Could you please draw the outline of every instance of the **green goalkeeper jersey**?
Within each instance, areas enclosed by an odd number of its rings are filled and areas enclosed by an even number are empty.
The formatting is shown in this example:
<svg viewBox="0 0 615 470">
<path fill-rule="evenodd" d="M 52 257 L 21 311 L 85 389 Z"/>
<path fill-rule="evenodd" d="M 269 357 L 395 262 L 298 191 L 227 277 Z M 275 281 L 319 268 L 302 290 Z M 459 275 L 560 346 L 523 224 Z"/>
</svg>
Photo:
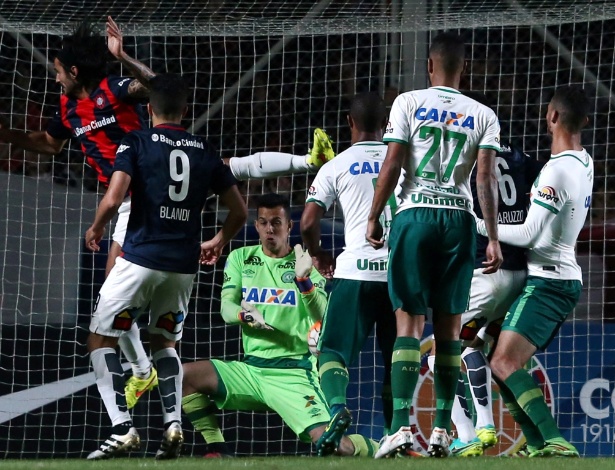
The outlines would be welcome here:
<svg viewBox="0 0 615 470">
<path fill-rule="evenodd" d="M 324 289 L 325 280 L 314 268 L 309 275 L 315 287 L 308 293 L 301 293 L 295 284 L 295 255 L 293 250 L 285 258 L 272 258 L 264 254 L 261 245 L 244 247 L 230 252 L 224 271 L 224 278 L 221 297 L 222 303 L 221 313 L 226 323 L 239 324 L 240 303 L 242 299 L 257 308 L 267 322 L 274 330 L 259 330 L 245 325 L 242 330 L 243 348 L 246 362 L 263 367 L 293 367 L 312 368 L 307 341 L 307 335 L 311 326 L 322 318 L 327 305 L 327 295 Z"/>
</svg>

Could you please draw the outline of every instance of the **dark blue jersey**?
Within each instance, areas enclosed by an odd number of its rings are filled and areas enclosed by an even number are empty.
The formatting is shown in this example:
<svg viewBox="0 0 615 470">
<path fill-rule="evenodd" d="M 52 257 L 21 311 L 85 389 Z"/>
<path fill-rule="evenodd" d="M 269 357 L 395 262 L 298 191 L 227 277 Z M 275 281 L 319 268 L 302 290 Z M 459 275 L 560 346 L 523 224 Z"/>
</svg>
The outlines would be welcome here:
<svg viewBox="0 0 615 470">
<path fill-rule="evenodd" d="M 115 76 L 111 76 L 103 79 L 87 98 L 79 99 L 70 98 L 65 95 L 61 96 L 59 109 L 47 128 L 47 134 L 59 140 L 65 140 L 74 137 L 78 140 L 88 163 L 96 170 L 100 182 L 107 185 L 111 176 L 117 148 L 121 141 L 128 132 L 135 130 L 143 129 L 144 125 L 141 115 L 141 105 L 128 94 L 129 85 L 135 79 Z"/>
<path fill-rule="evenodd" d="M 498 178 L 498 224 L 522 224 L 525 220 L 529 203 L 529 195 L 531 186 L 544 164 L 532 158 L 517 147 L 502 145 L 502 152 L 496 156 L 496 171 Z M 501 247 L 504 260 L 501 268 L 511 270 L 522 270 L 527 268 L 525 249 L 502 243 Z M 477 234 L 477 249 L 475 261 L 475 268 L 483 267 L 482 262 L 486 260 L 485 253 L 488 242 L 488 238 Z M 474 200 L 474 210 L 479 219 L 483 217 L 476 193 L 476 168 L 471 175 L 471 187 Z"/>
<path fill-rule="evenodd" d="M 118 148 L 114 171 L 121 171 L 131 176 L 131 211 L 123 248 L 123 256 L 126 260 L 148 268 L 164 271 L 183 273 L 193 273 L 197 272 L 200 249 L 201 215 L 209 190 L 219 195 L 237 183 L 230 170 L 205 140 L 191 134 L 178 125 L 164 124 L 147 130 L 132 132 L 125 137 Z"/>
</svg>

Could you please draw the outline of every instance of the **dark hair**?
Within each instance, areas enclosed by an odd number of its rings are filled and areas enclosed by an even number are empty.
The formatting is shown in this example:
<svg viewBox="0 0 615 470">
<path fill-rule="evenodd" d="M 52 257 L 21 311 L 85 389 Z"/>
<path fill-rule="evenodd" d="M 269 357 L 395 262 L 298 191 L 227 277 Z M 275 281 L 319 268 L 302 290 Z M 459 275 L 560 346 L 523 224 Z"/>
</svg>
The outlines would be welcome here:
<svg viewBox="0 0 615 470">
<path fill-rule="evenodd" d="M 578 133 L 586 124 L 586 119 L 590 111 L 590 102 L 583 88 L 576 86 L 570 85 L 557 88 L 551 100 L 551 104 L 554 109 L 558 111 L 561 122 L 565 129 L 572 133 Z"/>
<path fill-rule="evenodd" d="M 261 208 L 268 208 L 270 209 L 278 207 L 283 207 L 289 221 L 291 217 L 291 211 L 290 202 L 289 198 L 283 195 L 275 193 L 267 193 L 257 198 L 257 211 Z"/>
<path fill-rule="evenodd" d="M 386 107 L 382 98 L 376 93 L 370 92 L 355 95 L 351 101 L 350 114 L 355 124 L 359 130 L 367 132 L 375 132 L 382 129 L 384 121 L 387 115 Z"/>
<path fill-rule="evenodd" d="M 78 70 L 76 81 L 85 87 L 95 87 L 107 74 L 107 64 L 108 52 L 105 40 L 102 36 L 95 34 L 90 24 L 85 21 L 79 24 L 71 36 L 63 38 L 62 43 L 62 49 L 56 53 L 56 57 L 68 72 L 72 66 L 76 66 Z"/>
<path fill-rule="evenodd" d="M 429 55 L 433 60 L 433 56 L 438 56 L 439 62 L 442 66 L 444 71 L 447 75 L 452 75 L 462 68 L 465 60 L 465 44 L 462 38 L 454 33 L 446 32 L 438 35 L 432 40 L 429 51 Z"/>
<path fill-rule="evenodd" d="M 149 100 L 155 114 L 159 116 L 176 117 L 182 115 L 187 104 L 189 90 L 188 86 L 181 76 L 176 74 L 157 74 L 150 82 L 150 96 Z"/>
</svg>

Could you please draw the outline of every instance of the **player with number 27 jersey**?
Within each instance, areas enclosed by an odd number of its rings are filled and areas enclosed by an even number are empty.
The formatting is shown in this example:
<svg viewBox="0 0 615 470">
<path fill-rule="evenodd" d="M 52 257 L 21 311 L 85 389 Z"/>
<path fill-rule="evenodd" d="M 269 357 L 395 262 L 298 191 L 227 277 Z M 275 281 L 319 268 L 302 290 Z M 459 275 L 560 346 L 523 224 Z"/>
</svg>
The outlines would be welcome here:
<svg viewBox="0 0 615 470">
<path fill-rule="evenodd" d="M 201 229 L 201 212 L 210 188 L 218 195 L 237 183 L 230 170 L 214 152 L 206 141 L 185 131 L 182 127 L 174 124 L 162 124 L 151 129 L 133 132 L 125 137 L 118 149 L 114 169 L 129 174 L 132 178 L 132 207 L 123 249 L 123 256 L 126 260 L 151 269 L 190 274 L 198 271 Z"/>
<path fill-rule="evenodd" d="M 472 197 L 469 180 L 476 161 L 476 152 L 478 148 L 500 150 L 500 127 L 495 113 L 487 107 L 449 87 L 432 87 L 428 89 L 412 91 L 400 95 L 393 104 L 383 142 L 397 142 L 411 145 L 410 157 L 405 163 L 406 177 L 402 187 L 399 211 L 414 207 L 427 207 L 472 210 Z"/>
</svg>

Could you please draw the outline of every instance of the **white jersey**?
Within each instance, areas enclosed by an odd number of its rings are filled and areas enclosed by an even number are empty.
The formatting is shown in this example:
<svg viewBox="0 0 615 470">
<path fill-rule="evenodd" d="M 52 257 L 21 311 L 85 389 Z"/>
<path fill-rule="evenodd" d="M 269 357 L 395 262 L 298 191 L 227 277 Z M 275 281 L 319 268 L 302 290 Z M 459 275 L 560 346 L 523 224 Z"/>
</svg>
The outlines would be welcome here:
<svg viewBox="0 0 615 470">
<path fill-rule="evenodd" d="M 366 240 L 367 222 L 372 203 L 376 181 L 387 151 L 387 146 L 381 142 L 368 141 L 357 143 L 328 162 L 320 169 L 309 190 L 306 202 L 313 202 L 328 210 L 336 199 L 344 217 L 344 227 L 345 245 L 344 250 L 337 258 L 334 277 L 355 280 L 378 281 L 387 282 L 388 244 L 376 251 Z M 391 221 L 397 203 L 394 194 L 389 200 L 381 217 L 381 222 L 387 239 Z"/>
<path fill-rule="evenodd" d="M 470 175 L 475 164 L 479 148 L 500 150 L 500 126 L 495 113 L 489 108 L 451 88 L 445 87 L 432 87 L 428 89 L 407 92 L 398 96 L 392 106 L 384 141 L 402 143 L 410 146 L 410 156 L 405 163 L 406 177 L 403 183 L 399 211 L 414 207 L 427 207 L 472 210 L 472 197 L 470 185 Z"/>
<path fill-rule="evenodd" d="M 528 269 L 529 275 L 555 279 L 582 281 L 581 269 L 576 261 L 575 246 L 577 238 L 584 225 L 591 202 L 594 170 L 592 157 L 584 150 L 581 151 L 566 151 L 552 156 L 541 171 L 532 188 L 530 211 L 535 204 L 557 215 L 543 230 L 528 255 Z"/>
</svg>

